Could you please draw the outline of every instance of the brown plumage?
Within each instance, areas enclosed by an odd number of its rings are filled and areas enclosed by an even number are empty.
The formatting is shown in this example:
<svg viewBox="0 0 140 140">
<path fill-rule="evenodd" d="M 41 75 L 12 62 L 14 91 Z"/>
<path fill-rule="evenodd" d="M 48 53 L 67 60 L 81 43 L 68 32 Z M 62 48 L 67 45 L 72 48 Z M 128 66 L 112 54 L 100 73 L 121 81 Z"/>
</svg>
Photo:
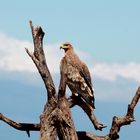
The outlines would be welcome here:
<svg viewBox="0 0 140 140">
<path fill-rule="evenodd" d="M 79 96 L 93 108 L 95 108 L 94 105 L 94 95 L 92 87 L 91 77 L 88 68 L 85 63 L 83 63 L 75 53 L 73 47 L 70 43 L 65 43 L 59 47 L 65 50 L 65 55 L 62 59 L 60 65 L 60 67 L 61 77 L 64 73 L 67 79 L 66 83 L 74 95 L 78 94 L 78 96 Z"/>
</svg>

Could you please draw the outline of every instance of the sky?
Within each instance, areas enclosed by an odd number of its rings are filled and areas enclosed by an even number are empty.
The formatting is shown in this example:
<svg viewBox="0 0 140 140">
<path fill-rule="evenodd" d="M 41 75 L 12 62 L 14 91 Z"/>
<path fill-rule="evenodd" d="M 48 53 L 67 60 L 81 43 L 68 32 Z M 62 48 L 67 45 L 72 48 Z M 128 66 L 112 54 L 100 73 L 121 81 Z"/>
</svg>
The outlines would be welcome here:
<svg viewBox="0 0 140 140">
<path fill-rule="evenodd" d="M 107 126 L 102 132 L 95 130 L 85 113 L 78 107 L 74 107 L 72 110 L 72 114 L 75 124 L 77 130 L 84 130 L 95 134 L 102 135 L 108 134 L 113 116 L 122 116 L 126 113 L 127 107 L 134 95 L 140 83 L 140 54 L 139 56 L 140 48 L 140 15 L 140 1 L 136 0 L 130 1 L 132 0 L 97 0 L 99 1 L 91 0 L 85 1 L 75 0 L 68 1 L 64 0 L 55 1 L 53 0 L 42 0 L 38 1 L 28 0 L 21 1 L 15 0 L 11 1 L 5 0 L 1 0 L 0 9 L 0 61 L 0 112 L 12 119 L 18 122 L 38 123 L 40 115 L 46 102 L 46 90 L 35 66 L 25 51 L 25 47 L 32 51 L 33 49 L 32 38 L 28 20 L 32 20 L 33 24 L 42 27 L 45 33 L 44 42 L 44 49 L 48 66 L 55 82 L 56 87 L 58 90 L 59 80 L 59 63 L 64 54 L 64 52 L 59 49 L 60 44 L 67 41 L 72 43 L 76 52 L 80 57 L 88 66 L 92 76 L 93 86 L 95 90 L 96 108 L 95 112 L 99 120 Z M 138 139 L 140 136 L 139 132 L 140 128 L 140 115 L 138 111 L 140 104 L 137 104 L 135 112 L 135 116 L 136 122 L 128 126 L 121 128 L 120 136 L 120 140 L 126 140 Z M 28 140 L 26 132 L 21 132 L 14 129 L 2 122 L 0 122 L 0 139 L 5 140 L 9 139 L 14 140 L 20 139 L 23 140 Z M 39 132 L 31 132 L 31 136 L 30 140 L 39 140 Z M 70 93 L 67 89 L 67 94 L 69 97 Z M 79 114 L 81 116 L 79 120 Z"/>
</svg>

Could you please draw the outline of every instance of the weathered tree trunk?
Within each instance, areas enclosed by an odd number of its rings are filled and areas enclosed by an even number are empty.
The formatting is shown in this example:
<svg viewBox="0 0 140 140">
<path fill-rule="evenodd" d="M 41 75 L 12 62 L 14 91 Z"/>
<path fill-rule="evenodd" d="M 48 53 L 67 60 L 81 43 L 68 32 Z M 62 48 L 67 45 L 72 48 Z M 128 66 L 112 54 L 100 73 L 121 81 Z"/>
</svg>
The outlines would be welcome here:
<svg viewBox="0 0 140 140">
<path fill-rule="evenodd" d="M 61 85 L 61 83 L 60 82 L 60 87 L 63 87 L 59 89 L 58 97 L 56 96 L 56 92 L 55 88 L 51 75 L 47 66 L 45 57 L 43 49 L 43 39 L 44 33 L 41 27 L 38 27 L 34 28 L 32 24 L 32 22 L 30 22 L 30 27 L 31 27 L 34 45 L 34 52 L 32 55 L 26 48 L 27 52 L 32 59 L 36 66 L 43 80 L 47 90 L 48 100 L 44 108 L 44 110 L 40 118 L 40 140 L 55 140 L 57 136 L 62 140 L 76 140 L 78 139 L 77 136 L 75 129 L 74 124 L 72 120 L 68 102 L 65 97 L 65 91 L 66 85 Z M 61 89 L 64 88 L 64 90 Z"/>
<path fill-rule="evenodd" d="M 94 113 L 94 110 L 91 110 L 86 103 L 81 100 L 78 96 L 73 96 L 71 97 L 67 100 L 65 96 L 66 82 L 66 76 L 62 75 L 58 92 L 58 95 L 57 95 L 54 83 L 48 68 L 47 65 L 43 49 L 43 41 L 44 33 L 41 27 L 35 27 L 33 26 L 31 21 L 30 20 L 30 25 L 32 33 L 34 45 L 34 53 L 30 53 L 27 48 L 26 51 L 33 61 L 37 68 L 44 82 L 47 92 L 48 101 L 44 107 L 44 110 L 40 117 L 40 122 L 39 124 L 17 123 L 6 117 L 2 114 L 0 112 L 0 119 L 16 129 L 27 132 L 28 136 L 30 136 L 29 130 L 30 131 L 40 131 L 40 140 L 56 140 L 57 136 L 58 136 L 60 140 L 117 140 L 119 137 L 119 132 L 121 127 L 125 125 L 127 125 L 134 121 L 134 109 L 140 97 L 140 86 L 138 89 L 132 101 L 128 106 L 127 114 L 123 117 L 113 117 L 112 124 L 109 134 L 105 136 L 97 136 L 92 134 L 88 132 L 76 132 L 69 107 L 74 107 L 72 106 L 77 105 L 81 107 L 86 113 L 95 127 L 95 129 L 102 130 L 105 126 L 97 121 L 96 117 Z"/>
</svg>

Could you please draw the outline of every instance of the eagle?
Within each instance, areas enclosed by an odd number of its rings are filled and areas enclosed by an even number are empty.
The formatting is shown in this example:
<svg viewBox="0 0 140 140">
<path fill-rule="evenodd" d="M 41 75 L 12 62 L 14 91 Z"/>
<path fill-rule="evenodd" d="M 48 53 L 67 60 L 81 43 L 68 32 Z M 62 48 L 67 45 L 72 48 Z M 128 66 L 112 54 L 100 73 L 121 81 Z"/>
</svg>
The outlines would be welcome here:
<svg viewBox="0 0 140 140">
<path fill-rule="evenodd" d="M 82 62 L 78 56 L 74 51 L 74 50 L 73 46 L 69 43 L 65 42 L 67 43 L 63 43 L 60 47 L 60 49 L 64 49 L 65 53 L 65 54 L 60 63 L 60 73 L 62 77 L 62 74 L 66 76 L 66 85 L 68 86 L 72 93 L 72 95 L 78 96 L 91 107 L 94 109 L 95 109 L 95 105 L 94 91 L 92 87 L 91 75 L 90 74 L 89 70 L 87 66 L 84 62 Z"/>
</svg>

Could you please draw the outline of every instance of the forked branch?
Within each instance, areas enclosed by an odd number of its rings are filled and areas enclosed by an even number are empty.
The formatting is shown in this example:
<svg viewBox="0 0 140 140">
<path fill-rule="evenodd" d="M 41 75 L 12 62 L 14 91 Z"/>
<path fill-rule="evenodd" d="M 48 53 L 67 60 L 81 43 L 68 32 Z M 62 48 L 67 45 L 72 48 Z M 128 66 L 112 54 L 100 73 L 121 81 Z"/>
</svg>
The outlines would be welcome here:
<svg viewBox="0 0 140 140">
<path fill-rule="evenodd" d="M 56 95 L 55 86 L 52 79 L 50 72 L 47 65 L 44 52 L 43 47 L 43 38 L 45 33 L 43 31 L 41 27 L 35 27 L 33 26 L 31 21 L 30 20 L 30 25 L 33 39 L 34 45 L 34 51 L 33 55 L 26 47 L 26 51 L 33 61 L 37 68 L 43 80 L 47 90 L 48 95 L 47 98 L 48 96 L 48 101 L 50 101 L 50 99 L 55 98 L 56 98 Z"/>
<path fill-rule="evenodd" d="M 126 115 L 123 117 L 113 117 L 112 126 L 110 130 L 110 132 L 108 136 L 109 136 L 109 139 L 107 140 L 117 140 L 119 137 L 118 132 L 119 134 L 120 129 L 122 126 L 131 124 L 131 122 L 135 121 L 134 118 L 134 111 L 135 107 L 137 104 L 140 98 L 140 87 L 139 87 L 136 93 L 131 102 L 128 106 L 128 109 Z"/>
<path fill-rule="evenodd" d="M 62 140 L 77 140 L 77 135 L 74 126 L 73 120 L 72 120 L 70 111 L 69 107 L 68 102 L 65 97 L 66 96 L 56 96 L 56 92 L 55 88 L 51 75 L 47 66 L 45 57 L 43 49 L 43 39 L 44 33 L 41 27 L 35 27 L 33 26 L 31 21 L 30 20 L 30 25 L 32 33 L 34 45 L 34 52 L 32 55 L 27 49 L 27 52 L 34 62 L 45 84 L 48 94 L 48 101 L 45 106 L 44 110 L 40 118 L 40 140 L 52 140 L 56 139 L 57 135 Z M 62 85 L 66 83 L 61 84 L 60 82 L 61 87 L 62 87 L 59 91 L 58 95 L 65 95 L 65 90 L 61 90 L 64 89 L 66 88 Z"/>
</svg>

